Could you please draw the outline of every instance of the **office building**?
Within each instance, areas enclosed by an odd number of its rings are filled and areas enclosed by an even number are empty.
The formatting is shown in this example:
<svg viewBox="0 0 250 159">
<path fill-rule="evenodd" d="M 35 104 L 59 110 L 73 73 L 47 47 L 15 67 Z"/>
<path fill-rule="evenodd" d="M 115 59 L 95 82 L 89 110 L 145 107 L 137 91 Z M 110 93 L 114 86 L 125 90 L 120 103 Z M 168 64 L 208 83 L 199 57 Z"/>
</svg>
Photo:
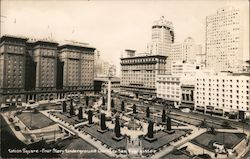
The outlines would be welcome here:
<svg viewBox="0 0 250 159">
<path fill-rule="evenodd" d="M 148 45 L 147 48 L 147 52 L 151 54 L 152 55 L 160 55 L 169 57 L 171 53 L 171 44 L 173 44 L 175 39 L 174 32 L 174 30 L 172 22 L 168 21 L 163 16 L 158 20 L 154 21 L 152 28 L 152 34 L 151 41 Z M 166 65 L 166 73 L 169 74 L 170 74 L 170 65 L 171 63 L 170 58 L 167 58 Z"/>
<path fill-rule="evenodd" d="M 171 61 L 182 61 L 191 62 L 195 62 L 197 58 L 197 55 L 202 54 L 202 49 L 201 45 L 195 43 L 194 39 L 190 37 L 186 38 L 183 43 L 175 43 L 171 44 L 171 53 L 169 59 L 170 57 Z"/>
<path fill-rule="evenodd" d="M 206 17 L 206 37 L 205 39 L 206 47 L 205 51 L 206 55 L 206 67 L 209 69 L 213 69 L 217 72 L 223 71 L 238 72 L 242 70 L 243 56 L 243 37 L 241 16 L 239 10 L 232 7 L 219 8 L 216 13 L 212 15 Z"/>
</svg>

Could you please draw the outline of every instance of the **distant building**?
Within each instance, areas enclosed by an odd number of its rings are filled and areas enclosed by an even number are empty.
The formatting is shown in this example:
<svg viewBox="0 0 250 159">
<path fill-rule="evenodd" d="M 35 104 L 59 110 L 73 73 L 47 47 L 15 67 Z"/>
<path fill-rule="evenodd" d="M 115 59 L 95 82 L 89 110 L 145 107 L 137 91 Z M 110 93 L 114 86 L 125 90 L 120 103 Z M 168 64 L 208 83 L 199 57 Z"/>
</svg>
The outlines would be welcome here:
<svg viewBox="0 0 250 159">
<path fill-rule="evenodd" d="M 151 43 L 148 44 L 147 51 L 149 53 L 152 55 L 160 55 L 170 57 L 171 51 L 171 44 L 173 44 L 175 39 L 174 32 L 174 30 L 172 22 L 168 21 L 163 16 L 158 20 L 154 21 L 152 28 L 152 34 Z M 169 74 L 170 72 L 170 58 L 167 58 L 166 69 L 167 72 L 165 73 Z"/>
<path fill-rule="evenodd" d="M 108 90 L 108 78 L 106 77 L 102 77 L 98 78 L 95 78 L 94 80 L 94 84 L 95 90 L 94 88 L 95 93 L 102 93 L 106 94 Z M 116 77 L 112 77 L 111 80 L 111 91 L 116 93 L 120 92 L 120 78 Z"/>
<path fill-rule="evenodd" d="M 84 93 L 93 91 L 94 67 L 94 48 L 87 46 L 81 46 L 77 44 L 73 44 L 63 45 L 58 47 L 58 43 L 51 41 L 43 40 L 31 41 L 27 38 L 11 36 L 2 36 L 0 39 L 0 104 L 13 105 L 20 105 L 24 102 L 48 100 L 63 98 L 74 95 L 78 96 Z"/>
<path fill-rule="evenodd" d="M 222 74 L 214 75 L 200 74 L 196 76 L 196 81 L 194 97 L 195 101 L 195 110 L 202 112 L 228 116 L 233 115 L 236 117 L 242 118 L 250 115 L 250 107 L 249 103 L 250 99 L 250 93 L 249 95 L 250 89 L 249 90 L 250 82 L 250 74 L 238 74 L 220 73 Z"/>
<path fill-rule="evenodd" d="M 193 38 L 189 37 L 185 39 L 183 43 L 175 43 L 171 44 L 171 49 L 170 60 L 173 61 L 182 61 L 191 62 L 195 62 L 197 58 L 197 55 L 202 54 L 202 49 L 201 45 L 195 44 L 195 42 Z"/>
<path fill-rule="evenodd" d="M 212 15 L 206 17 L 206 37 L 205 41 L 206 45 L 205 54 L 206 52 L 206 67 L 209 69 L 213 69 L 217 72 L 223 71 L 238 72 L 242 70 L 243 58 L 243 37 L 241 23 L 242 23 L 241 18 L 240 11 L 232 7 L 219 8 L 216 13 Z"/>
<path fill-rule="evenodd" d="M 128 92 L 134 95 L 137 97 L 140 95 L 145 95 L 151 97 L 156 96 L 156 85 L 155 83 L 156 75 L 165 73 L 166 57 L 167 56 L 156 55 L 152 55 L 150 56 L 135 56 L 131 57 L 121 58 L 121 92 Z"/>
<path fill-rule="evenodd" d="M 204 69 L 205 67 L 205 65 L 203 64 L 198 64 L 195 62 L 178 61 L 173 61 L 171 65 L 171 74 L 174 75 L 188 75 L 192 74 L 192 75 L 196 74 L 196 72 Z"/>
</svg>

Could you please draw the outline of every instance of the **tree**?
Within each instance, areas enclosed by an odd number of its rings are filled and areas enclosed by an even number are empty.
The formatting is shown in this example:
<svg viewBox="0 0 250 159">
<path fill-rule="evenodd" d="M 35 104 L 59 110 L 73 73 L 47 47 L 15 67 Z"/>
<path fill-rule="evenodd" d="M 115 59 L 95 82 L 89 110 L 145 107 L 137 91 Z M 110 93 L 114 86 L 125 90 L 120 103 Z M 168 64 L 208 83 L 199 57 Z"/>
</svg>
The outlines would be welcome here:
<svg viewBox="0 0 250 159">
<path fill-rule="evenodd" d="M 102 101 L 102 105 L 105 105 L 105 98 L 103 96 Z"/>
<path fill-rule="evenodd" d="M 107 129 L 106 124 L 106 118 L 104 113 L 101 113 L 101 121 L 100 122 L 101 130 L 103 130 Z"/>
<path fill-rule="evenodd" d="M 133 108 L 133 114 L 136 114 L 137 113 L 136 109 L 136 105 L 134 103 Z"/>
<path fill-rule="evenodd" d="M 150 118 L 150 111 L 149 107 L 147 107 L 146 112 L 146 117 L 149 118 Z"/>
<path fill-rule="evenodd" d="M 93 114 L 92 110 L 89 110 L 88 113 L 88 123 L 91 124 L 94 122 L 92 120 Z"/>
<path fill-rule="evenodd" d="M 87 96 L 85 97 L 86 103 L 87 108 L 89 105 L 89 97 Z"/>
<path fill-rule="evenodd" d="M 117 138 L 121 137 L 120 126 L 119 122 L 119 118 L 117 117 L 116 116 L 115 125 L 115 135 Z"/>
<path fill-rule="evenodd" d="M 125 106 L 124 101 L 122 101 L 121 106 L 121 111 L 125 111 Z"/>
<path fill-rule="evenodd" d="M 83 114 L 82 107 L 79 107 L 78 116 L 79 121 L 80 120 L 83 119 Z"/>
<path fill-rule="evenodd" d="M 62 105 L 63 112 L 67 112 L 66 103 L 66 101 L 64 101 L 63 100 Z"/>
<path fill-rule="evenodd" d="M 166 121 L 166 114 L 165 109 L 163 109 L 162 114 L 162 122 L 165 123 Z"/>
<path fill-rule="evenodd" d="M 149 123 L 148 127 L 148 131 L 147 136 L 149 138 L 153 138 L 154 137 L 153 130 L 153 124 L 154 124 L 150 119 L 148 125 Z"/>
</svg>

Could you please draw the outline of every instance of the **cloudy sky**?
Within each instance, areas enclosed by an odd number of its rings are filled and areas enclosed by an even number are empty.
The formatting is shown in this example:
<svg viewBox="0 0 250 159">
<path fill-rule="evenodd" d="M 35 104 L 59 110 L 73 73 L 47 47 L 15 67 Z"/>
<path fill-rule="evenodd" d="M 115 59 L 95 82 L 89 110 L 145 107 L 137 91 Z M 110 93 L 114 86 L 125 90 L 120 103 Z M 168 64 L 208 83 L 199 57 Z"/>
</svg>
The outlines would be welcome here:
<svg viewBox="0 0 250 159">
<path fill-rule="evenodd" d="M 168 20 L 173 22 L 176 41 L 182 41 L 189 36 L 193 37 L 197 43 L 204 45 L 205 33 L 205 17 L 215 13 L 218 8 L 231 5 L 241 10 L 244 20 L 245 29 L 249 27 L 249 4 L 248 0 L 208 0 L 204 1 L 192 0 L 187 1 L 181 0 L 164 1 L 162 0 L 155 1 L 151 0 L 139 0 L 135 1 L 129 0 L 117 0 L 119 1 L 109 0 L 104 1 L 98 0 L 85 1 L 77 0 L 59 0 L 55 1 L 43 0 L 32 1 L 26 0 L 17 1 L 11 0 L 1 0 L 1 35 L 6 34 L 20 35 L 28 37 L 45 38 L 52 35 L 52 38 L 60 43 L 65 40 L 72 40 L 89 43 L 101 51 L 101 57 L 105 60 L 119 64 L 119 60 L 121 53 L 124 49 L 133 49 L 142 51 L 146 51 L 146 44 L 150 41 L 151 33 L 151 26 L 153 22 L 163 16 Z M 246 35 L 245 40 L 249 39 L 248 32 L 245 31 Z M 246 42 L 248 47 L 250 43 Z"/>
</svg>

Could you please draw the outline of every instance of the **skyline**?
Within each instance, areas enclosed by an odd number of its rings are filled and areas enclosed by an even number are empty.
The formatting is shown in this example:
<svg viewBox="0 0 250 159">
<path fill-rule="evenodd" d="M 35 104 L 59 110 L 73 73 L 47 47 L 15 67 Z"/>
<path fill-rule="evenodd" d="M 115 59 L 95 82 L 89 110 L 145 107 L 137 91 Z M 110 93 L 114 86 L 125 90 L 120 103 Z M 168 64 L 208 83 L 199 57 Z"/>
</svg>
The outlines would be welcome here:
<svg viewBox="0 0 250 159">
<path fill-rule="evenodd" d="M 107 61 L 112 62 L 118 66 L 116 70 L 119 70 L 121 53 L 126 49 L 134 49 L 140 51 L 146 51 L 147 45 L 151 38 L 151 27 L 154 21 L 164 16 L 166 20 L 173 22 L 175 36 L 176 38 L 175 42 L 181 42 L 189 36 L 194 38 L 195 42 L 202 45 L 204 54 L 205 34 L 205 20 L 206 16 L 216 13 L 219 8 L 231 5 L 240 10 L 243 16 L 244 28 L 248 29 L 243 31 L 248 35 L 244 37 L 245 49 L 245 56 L 248 57 L 249 40 L 249 14 L 249 2 L 245 0 L 235 1 L 197 1 L 195 0 L 190 2 L 181 0 L 179 1 L 134 1 L 120 1 L 116 2 L 112 1 L 73 1 L 73 3 L 68 1 L 54 1 L 50 2 L 46 1 L 40 2 L 28 1 L 21 2 L 15 1 L 1 1 L 1 17 L 1 31 L 1 35 L 7 34 L 31 37 L 46 38 L 52 35 L 52 39 L 60 43 L 65 40 L 73 40 L 88 43 L 98 49 L 101 54 L 101 58 Z M 114 19 L 114 14 L 116 15 Z"/>
</svg>

